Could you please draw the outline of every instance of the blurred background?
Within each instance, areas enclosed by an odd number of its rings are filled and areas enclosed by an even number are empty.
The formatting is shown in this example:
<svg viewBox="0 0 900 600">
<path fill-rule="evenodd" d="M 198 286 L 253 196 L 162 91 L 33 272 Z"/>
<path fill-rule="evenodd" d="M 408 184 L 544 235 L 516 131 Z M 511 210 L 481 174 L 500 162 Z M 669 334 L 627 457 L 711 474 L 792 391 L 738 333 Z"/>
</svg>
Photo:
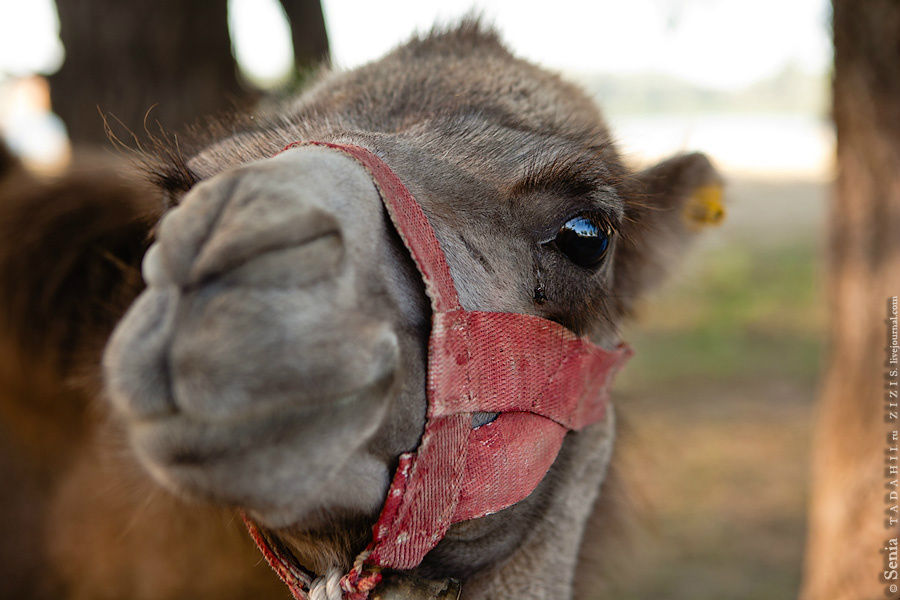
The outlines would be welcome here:
<svg viewBox="0 0 900 600">
<path fill-rule="evenodd" d="M 320 13 L 304 17 L 307 3 L 247 0 L 204 3 L 86 1 L 16 0 L 0 0 L 0 135 L 33 169 L 52 172 L 65 166 L 75 146 L 103 143 L 103 127 L 96 108 L 88 106 L 91 119 L 71 117 L 88 102 L 140 131 L 145 112 L 174 131 L 203 114 L 243 106 L 264 93 L 287 94 L 301 86 L 307 68 L 327 51 L 338 68 L 365 63 L 435 23 L 449 23 L 473 8 L 497 28 L 514 53 L 561 72 L 584 87 L 602 107 L 628 161 L 637 167 L 681 150 L 707 152 L 727 178 L 728 217 L 723 226 L 707 234 L 672 281 L 647 302 L 627 335 L 638 353 L 619 384 L 619 409 L 624 424 L 625 462 L 637 496 L 646 506 L 631 568 L 623 568 L 597 598 L 698 600 L 727 598 L 739 600 L 796 598 L 802 569 L 812 416 L 825 332 L 821 255 L 835 137 L 828 113 L 832 59 L 829 3 L 825 0 L 651 0 L 533 3 L 510 0 L 471 0 L 366 2 L 323 0 Z M 115 68 L 84 67 L 90 53 L 79 46 L 98 35 L 133 35 L 116 21 L 126 12 L 197 12 L 181 18 L 198 24 L 192 46 L 210 48 L 209 55 L 186 46 L 171 68 L 181 74 L 166 81 L 146 49 L 147 68 L 127 78 Z M 178 76 L 193 80 L 192 64 L 222 66 L 220 80 L 198 82 L 216 93 L 206 100 L 187 90 Z M 157 39 L 134 33 L 134 47 L 171 48 L 174 27 L 148 28 Z M 110 89 L 87 101 L 80 92 Z"/>
</svg>

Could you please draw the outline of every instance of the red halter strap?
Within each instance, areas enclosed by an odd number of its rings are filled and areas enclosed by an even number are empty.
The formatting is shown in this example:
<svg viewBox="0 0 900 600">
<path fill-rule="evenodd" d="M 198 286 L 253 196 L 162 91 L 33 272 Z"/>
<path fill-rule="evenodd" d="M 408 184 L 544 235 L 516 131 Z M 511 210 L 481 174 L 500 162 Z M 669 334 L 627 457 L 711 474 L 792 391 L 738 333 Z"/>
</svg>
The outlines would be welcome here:
<svg viewBox="0 0 900 600">
<path fill-rule="evenodd" d="M 325 146 L 349 155 L 370 172 L 391 220 L 423 278 L 433 311 L 428 353 L 427 394 L 428 407 L 424 432 L 417 450 L 401 455 L 369 546 L 341 584 L 348 600 L 363 600 L 380 579 L 380 568 L 407 570 L 418 566 L 426 554 L 441 540 L 451 524 L 496 512 L 526 498 L 544 477 L 557 456 L 567 431 L 580 429 L 603 418 L 609 398 L 608 389 L 613 376 L 632 353 L 624 344 L 613 351 L 604 350 L 556 323 L 534 315 L 463 310 L 446 258 L 422 208 L 398 177 L 382 160 L 363 147 L 319 142 L 299 142 L 284 149 L 305 145 Z M 298 577 L 258 531 L 250 528 L 265 557 L 300 600 L 309 577 Z M 474 412 L 500 412 L 492 422 L 473 429 L 472 418 Z"/>
</svg>

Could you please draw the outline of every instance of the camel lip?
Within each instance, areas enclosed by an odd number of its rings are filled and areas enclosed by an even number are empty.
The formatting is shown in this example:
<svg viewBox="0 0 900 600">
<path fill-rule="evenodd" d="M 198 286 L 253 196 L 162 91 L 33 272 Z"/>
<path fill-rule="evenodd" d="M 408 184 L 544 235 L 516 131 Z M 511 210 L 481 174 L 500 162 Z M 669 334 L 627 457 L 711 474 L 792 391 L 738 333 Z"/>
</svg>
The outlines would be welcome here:
<svg viewBox="0 0 900 600">
<path fill-rule="evenodd" d="M 203 428 L 226 427 L 233 426 L 239 429 L 246 425 L 256 423 L 261 424 L 276 418 L 282 421 L 320 415 L 324 411 L 349 408 L 359 404 L 380 403 L 389 404 L 391 399 L 384 396 L 384 390 L 388 389 L 396 376 L 396 370 L 392 369 L 378 378 L 337 394 L 321 396 L 318 401 L 310 403 L 304 399 L 303 405 L 286 403 L 260 406 L 255 404 L 245 406 L 226 416 L 218 416 L 202 415 L 180 409 L 174 397 L 169 397 L 169 404 L 176 407 L 171 411 L 141 414 L 129 414 L 126 418 L 129 427 L 137 428 L 157 426 L 164 427 L 181 427 L 192 428 L 192 432 L 185 435 L 194 435 Z M 296 387 L 302 387 L 302 381 Z"/>
<path fill-rule="evenodd" d="M 129 431 L 131 444 L 140 463 L 157 482 L 174 494 L 193 501 L 208 502 L 246 509 L 268 527 L 314 527 L 315 523 L 311 516 L 331 506 L 342 506 L 351 514 L 368 515 L 378 509 L 389 478 L 389 465 L 363 450 L 387 411 L 388 401 L 359 420 L 350 433 L 344 423 L 339 434 L 325 431 L 321 420 L 306 423 L 298 415 L 279 433 L 250 424 L 247 429 L 257 428 L 248 435 L 237 435 L 230 429 L 216 429 L 211 433 L 205 427 L 174 418 L 132 427 Z M 275 472 L 286 476 L 289 470 L 288 493 L 272 496 L 270 485 Z M 346 480 L 348 468 L 351 472 L 349 478 L 365 483 L 365 494 L 350 494 L 339 482 Z M 326 451 L 329 461 L 318 460 L 312 455 L 329 445 Z M 296 462 L 295 457 L 310 455 L 308 460 Z M 335 444 L 331 438 L 340 438 Z"/>
<path fill-rule="evenodd" d="M 175 466 L 164 467 L 140 458 L 142 465 L 160 485 L 174 495 L 192 502 L 230 507 L 248 511 L 259 523 L 272 528 L 292 527 L 297 528 L 315 528 L 328 523 L 327 515 L 327 500 L 319 499 L 331 480 L 331 473 L 316 477 L 304 477 L 304 493 L 292 496 L 290 505 L 282 505 L 255 494 L 247 492 L 236 492 L 226 487 L 213 484 L 205 478 L 203 465 L 188 464 Z"/>
<path fill-rule="evenodd" d="M 330 396 L 323 396 L 319 401 L 312 403 L 305 402 L 301 405 L 270 405 L 259 407 L 255 405 L 249 405 L 225 417 L 208 418 L 208 415 L 199 415 L 178 409 L 151 414 L 136 414 L 125 417 L 128 427 L 136 430 L 154 428 L 183 428 L 185 437 L 190 438 L 212 428 L 231 427 L 242 429 L 248 426 L 260 425 L 276 419 L 283 422 L 319 415 L 324 411 L 354 407 L 355 405 L 382 402 L 389 405 L 390 400 L 378 392 L 388 387 L 396 374 L 392 370 L 380 378 L 344 392 Z"/>
<path fill-rule="evenodd" d="M 126 424 L 131 443 L 144 464 L 153 465 L 153 470 L 225 468 L 228 464 L 242 461 L 255 454 L 262 454 L 287 447 L 302 453 L 308 444 L 327 444 L 334 446 L 332 456 L 338 463 L 370 438 L 383 419 L 391 402 L 389 392 L 393 379 L 392 375 L 372 384 L 366 385 L 351 393 L 342 394 L 340 398 L 325 400 L 314 405 L 294 406 L 280 410 L 269 407 L 252 416 L 244 415 L 226 420 L 200 420 L 182 412 L 130 421 Z M 329 439 L 340 435 L 347 438 L 343 444 L 336 444 Z M 335 419 L 342 424 L 339 430 L 328 434 Z"/>
</svg>

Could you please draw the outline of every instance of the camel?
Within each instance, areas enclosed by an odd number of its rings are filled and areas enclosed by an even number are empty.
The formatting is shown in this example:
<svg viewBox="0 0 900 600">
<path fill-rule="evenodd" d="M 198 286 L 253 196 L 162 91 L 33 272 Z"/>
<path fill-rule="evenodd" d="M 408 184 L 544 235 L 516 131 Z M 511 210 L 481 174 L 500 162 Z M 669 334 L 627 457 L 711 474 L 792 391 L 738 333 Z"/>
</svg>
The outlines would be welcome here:
<svg viewBox="0 0 900 600">
<path fill-rule="evenodd" d="M 432 312 L 429 289 L 385 208 L 385 193 L 368 169 L 338 148 L 358 148 L 387 166 L 421 208 L 446 259 L 463 310 L 534 316 L 611 352 L 621 343 L 619 329 L 641 295 L 658 283 L 704 221 L 717 220 L 720 177 L 704 154 L 681 154 L 640 172 L 625 166 L 597 107 L 577 86 L 510 54 L 490 29 L 470 20 L 413 39 L 380 60 L 351 71 L 323 73 L 310 88 L 281 107 L 214 126 L 191 147 L 162 144 L 140 155 L 151 185 L 128 176 L 118 163 L 44 184 L 13 173 L 1 180 L 4 240 L 25 239 L 20 247 L 0 250 L 0 288 L 8 314 L 5 339 L 26 378 L 40 384 L 3 400 L 5 426 L 16 434 L 7 445 L 39 464 L 41 451 L 55 454 L 51 467 L 2 466 L 43 494 L 41 506 L 30 506 L 23 495 L 6 502 L 43 529 L 17 579 L 21 597 L 242 597 L 286 597 L 239 532 L 238 508 L 264 544 L 287 568 L 310 573 L 321 599 L 339 597 L 330 575 L 348 572 L 369 542 L 402 455 L 418 450 L 427 420 L 426 380 Z M 551 467 L 521 501 L 452 524 L 410 569 L 386 570 L 373 598 L 572 598 L 583 544 L 592 543 L 587 528 L 615 492 L 604 485 L 615 444 L 615 411 L 610 404 L 599 421 L 565 434 Z M 65 422 L 45 423 L 33 406 L 57 402 L 61 388 L 74 397 Z M 507 413 L 475 411 L 470 428 L 489 427 Z M 55 432 L 53 451 L 33 447 L 36 433 Z M 96 188 L 72 202 L 79 185 Z"/>
</svg>

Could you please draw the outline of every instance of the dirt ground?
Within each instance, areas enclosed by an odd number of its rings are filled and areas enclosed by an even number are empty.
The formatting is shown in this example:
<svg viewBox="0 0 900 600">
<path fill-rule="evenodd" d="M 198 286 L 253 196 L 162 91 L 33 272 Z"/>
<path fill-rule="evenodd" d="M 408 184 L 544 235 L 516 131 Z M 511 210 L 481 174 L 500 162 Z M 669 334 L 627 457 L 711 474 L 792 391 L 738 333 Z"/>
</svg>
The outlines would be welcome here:
<svg viewBox="0 0 900 600">
<path fill-rule="evenodd" d="M 824 181 L 732 178 L 729 187 L 730 221 L 698 246 L 679 276 L 643 306 L 636 323 L 625 333 L 637 353 L 618 384 L 617 408 L 624 424 L 623 462 L 636 497 L 642 500 L 633 553 L 623 569 L 616 569 L 609 588 L 596 598 L 691 600 L 770 600 L 795 598 L 800 584 L 811 435 L 826 308 L 822 301 L 822 224 L 827 202 L 827 185 Z"/>
</svg>

